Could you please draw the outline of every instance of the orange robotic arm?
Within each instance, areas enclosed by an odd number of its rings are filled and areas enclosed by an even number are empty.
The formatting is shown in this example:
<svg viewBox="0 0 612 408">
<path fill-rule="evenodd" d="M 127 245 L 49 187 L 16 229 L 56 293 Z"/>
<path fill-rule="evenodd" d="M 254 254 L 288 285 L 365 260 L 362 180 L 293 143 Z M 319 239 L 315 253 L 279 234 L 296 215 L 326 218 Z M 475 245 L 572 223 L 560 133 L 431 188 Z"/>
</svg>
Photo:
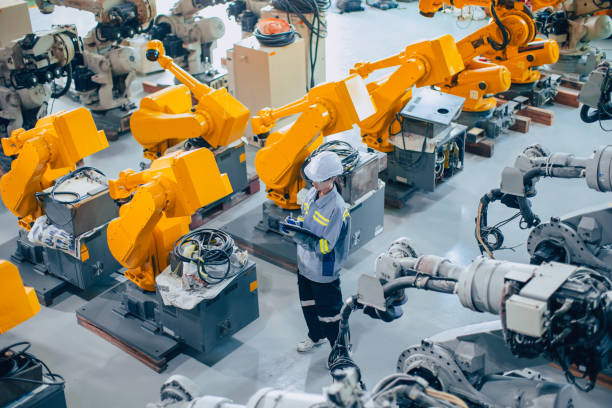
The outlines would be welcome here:
<svg viewBox="0 0 612 408">
<path fill-rule="evenodd" d="M 410 45 L 399 54 L 376 62 L 359 64 L 350 72 L 356 72 L 365 77 L 375 70 L 395 66 L 399 66 L 394 72 L 381 80 L 368 84 L 368 91 L 376 108 L 375 114 L 358 123 L 362 131 L 362 138 L 367 145 L 379 151 L 388 152 L 393 151 L 393 145 L 389 142 L 390 133 L 396 133 L 394 126 L 396 116 L 411 97 L 410 87 L 415 86 L 420 87 L 435 84 L 455 75 L 464 69 L 464 64 L 451 35 L 446 35 L 432 41 L 425 41 Z"/>
<path fill-rule="evenodd" d="M 419 7 L 421 14 L 431 17 L 441 8 L 442 4 L 454 5 L 460 7 L 470 5 L 490 7 L 493 20 L 487 25 L 457 42 L 457 46 L 463 58 L 466 65 L 477 56 L 485 56 L 493 63 L 507 67 L 511 74 L 512 83 L 529 83 L 537 81 L 540 77 L 540 73 L 532 68 L 540 65 L 554 63 L 558 60 L 559 54 L 558 45 L 553 40 L 538 41 L 534 42 L 536 35 L 535 23 L 531 11 L 523 2 L 514 0 L 462 0 L 458 1 L 444 0 L 420 0 Z"/>
<path fill-rule="evenodd" d="M 76 162 L 109 146 L 103 131 L 97 130 L 90 112 L 83 107 L 67 112 L 63 111 L 40 119 L 32 130 L 16 129 L 10 137 L 2 139 L 2 144 L 5 154 L 19 156 L 13 161 L 11 170 L 0 179 L 0 194 L 6 207 L 19 218 L 19 225 L 28 230 L 33 222 L 43 213 L 36 198 L 36 194 L 53 185 L 54 180 L 74 169 Z"/>
<path fill-rule="evenodd" d="M 355 74 L 341 81 L 328 83 L 314 87 L 301 99 L 278 109 L 264 109 L 251 119 L 254 133 L 262 135 L 269 132 L 275 125 L 278 119 L 296 114 L 300 114 L 297 120 L 283 129 L 273 132 L 267 137 L 265 146 L 258 151 L 255 158 L 255 167 L 260 178 L 267 186 L 268 196 L 277 206 L 287 209 L 298 209 L 297 194 L 303 184 L 299 169 L 308 155 L 322 143 L 323 137 L 351 129 L 353 125 L 374 113 L 374 108 L 362 79 Z"/>
<path fill-rule="evenodd" d="M 167 148 L 188 139 L 200 137 L 206 141 L 211 148 L 229 145 L 242 137 L 250 115 L 249 110 L 223 88 L 215 89 L 199 82 L 189 74 L 174 63 L 172 58 L 165 55 L 162 43 L 156 39 L 148 43 L 147 58 L 153 61 L 157 60 L 162 67 L 172 72 L 182 85 L 168 87 L 142 99 L 138 110 L 132 114 L 130 121 L 131 130 L 135 138 L 145 148 L 145 157 L 152 160 L 161 157 Z M 192 112 L 192 101 L 190 92 L 198 102 Z"/>
<path fill-rule="evenodd" d="M 303 162 L 309 153 L 321 144 L 322 137 L 351 129 L 356 123 L 363 128 L 377 127 L 388 119 L 390 110 L 394 108 L 413 85 L 422 86 L 438 81 L 463 69 L 463 64 L 451 36 L 447 35 L 433 41 L 426 41 L 410 46 L 400 55 L 392 57 L 400 67 L 385 80 L 367 88 L 358 74 L 354 74 L 342 81 L 324 84 L 314 88 L 302 99 L 277 110 L 263 109 L 257 116 L 252 118 L 253 131 L 257 134 L 269 132 L 278 118 L 300 113 L 300 117 L 289 127 L 271 134 L 266 142 L 266 146 L 257 153 L 255 163 L 258 174 L 268 188 L 268 196 L 278 207 L 289 209 L 298 209 L 297 195 L 302 183 L 299 170 Z"/>
<path fill-rule="evenodd" d="M 121 171 L 118 179 L 109 181 L 109 193 L 113 199 L 126 199 L 133 194 L 132 199 L 121 207 L 119 217 L 109 223 L 107 231 L 109 249 L 113 255 L 127 270 L 125 275 L 144 290 L 155 291 L 155 278 L 168 264 L 169 253 L 177 239 L 188 232 L 191 215 L 198 209 L 232 193 L 232 188 L 227 175 L 219 172 L 213 153 L 209 149 L 202 148 L 186 152 L 178 151 L 153 161 L 149 169 L 137 173 L 132 170 Z"/>
<path fill-rule="evenodd" d="M 40 306 L 34 289 L 29 287 L 24 287 L 19 273 L 17 267 L 5 260 L 0 260 L 0 335 L 37 314 L 40 310 Z"/>
</svg>

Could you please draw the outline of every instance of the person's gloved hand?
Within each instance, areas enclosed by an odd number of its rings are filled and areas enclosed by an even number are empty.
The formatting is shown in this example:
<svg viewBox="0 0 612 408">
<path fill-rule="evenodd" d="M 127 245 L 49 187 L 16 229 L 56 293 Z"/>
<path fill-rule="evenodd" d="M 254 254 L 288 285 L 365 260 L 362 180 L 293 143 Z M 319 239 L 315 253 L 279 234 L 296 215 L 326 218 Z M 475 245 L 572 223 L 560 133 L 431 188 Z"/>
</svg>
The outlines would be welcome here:
<svg viewBox="0 0 612 408">
<path fill-rule="evenodd" d="M 285 218 L 284 223 L 286 224 L 293 225 L 301 227 L 303 226 L 303 222 L 292 217 L 289 216 Z M 281 223 L 280 228 L 280 229 L 283 234 L 289 235 L 291 236 L 295 234 L 295 231 L 292 231 L 288 229 L 282 224 Z"/>
</svg>

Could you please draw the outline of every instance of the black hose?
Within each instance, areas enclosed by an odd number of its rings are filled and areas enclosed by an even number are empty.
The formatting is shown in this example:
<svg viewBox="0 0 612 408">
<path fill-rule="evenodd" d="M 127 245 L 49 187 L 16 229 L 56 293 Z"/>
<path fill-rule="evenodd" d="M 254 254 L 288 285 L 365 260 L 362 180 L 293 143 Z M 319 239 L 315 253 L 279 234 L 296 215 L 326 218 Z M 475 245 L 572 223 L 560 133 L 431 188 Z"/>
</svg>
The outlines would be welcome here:
<svg viewBox="0 0 612 408">
<path fill-rule="evenodd" d="M 253 34 L 260 43 L 265 46 L 270 47 L 282 47 L 293 43 L 296 37 L 296 33 L 294 28 L 291 24 L 289 31 L 281 33 L 269 34 L 265 34 L 260 32 L 259 28 L 256 28 Z"/>
<path fill-rule="evenodd" d="M 521 228 L 528 228 L 539 225 L 540 221 L 539 217 L 532 212 L 529 200 L 525 197 L 517 197 L 517 200 L 521 214 L 522 218 Z"/>
<path fill-rule="evenodd" d="M 63 89 L 62 90 L 58 92 L 52 91 L 51 96 L 51 98 L 56 99 L 65 95 L 68 91 L 69 90 L 72 83 L 73 77 L 72 65 L 70 62 L 67 66 L 66 71 L 66 83 Z"/>
<path fill-rule="evenodd" d="M 77 169 L 63 176 L 57 180 L 51 190 L 50 194 L 50 198 L 54 201 L 58 203 L 65 204 L 74 204 L 82 200 L 83 196 L 76 192 L 64 191 L 57 192 L 56 189 L 62 184 L 68 180 L 74 178 L 79 174 L 87 171 L 91 171 L 99 174 L 100 176 L 105 177 L 104 173 L 98 169 L 93 167 L 85 166 Z M 59 194 L 60 195 L 70 195 L 76 197 L 75 199 L 66 201 L 64 200 L 58 200 L 55 196 Z"/>
<path fill-rule="evenodd" d="M 234 250 L 234 241 L 231 236 L 223 231 L 215 229 L 197 229 L 183 236 L 177 240 L 174 246 L 173 251 L 174 256 L 182 262 L 195 263 L 201 280 L 211 285 L 219 283 L 236 275 L 241 270 L 237 270 L 232 273 L 230 260 Z M 225 266 L 225 271 L 221 274 L 212 271 L 211 266 Z M 185 255 L 184 251 L 189 244 L 195 246 L 189 255 Z"/>
<path fill-rule="evenodd" d="M 502 35 L 502 43 L 498 43 L 490 37 L 488 37 L 488 40 L 494 50 L 500 51 L 506 48 L 510 41 L 509 35 L 507 30 L 497 15 L 495 8 L 495 3 L 492 3 L 490 8 L 491 14 L 495 20 L 496 24 L 500 30 Z"/>
<path fill-rule="evenodd" d="M 60 375 L 52 372 L 44 362 L 28 352 L 28 350 L 31 346 L 30 342 L 22 341 L 0 349 L 0 383 L 5 382 L 16 382 L 29 383 L 52 386 L 58 386 L 63 387 L 65 383 L 64 378 Z M 51 381 L 23 378 L 23 373 L 38 364 L 43 367 L 42 376 L 51 379 Z M 22 350 L 13 350 L 15 347 L 23 346 Z"/>
<path fill-rule="evenodd" d="M 580 117 L 583 122 L 588 123 L 593 123 L 599 120 L 600 120 L 600 114 L 599 110 L 595 109 L 592 113 L 591 111 L 590 113 L 591 107 L 587 105 L 583 105 L 580 112 Z"/>
</svg>

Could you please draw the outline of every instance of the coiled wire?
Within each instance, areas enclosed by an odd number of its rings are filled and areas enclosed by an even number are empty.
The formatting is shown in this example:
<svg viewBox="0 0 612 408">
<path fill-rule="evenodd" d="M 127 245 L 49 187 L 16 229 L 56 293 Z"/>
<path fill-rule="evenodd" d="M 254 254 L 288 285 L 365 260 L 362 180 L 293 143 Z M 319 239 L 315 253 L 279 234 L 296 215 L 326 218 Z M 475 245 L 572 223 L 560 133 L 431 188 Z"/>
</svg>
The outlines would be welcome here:
<svg viewBox="0 0 612 408">
<path fill-rule="evenodd" d="M 238 268 L 233 272 L 231 266 L 231 257 L 234 251 L 234 241 L 229 234 L 217 229 L 197 229 L 185 235 L 176 241 L 173 250 L 174 256 L 182 262 L 192 263 L 196 265 L 198 274 L 201 280 L 211 285 L 217 284 L 236 275 L 241 270 Z M 220 274 L 219 269 L 223 270 Z M 225 266 L 225 268 L 218 268 Z"/>
<path fill-rule="evenodd" d="M 290 24 L 290 30 L 282 33 L 266 34 L 263 33 L 256 27 L 253 34 L 262 45 L 270 47 L 282 47 L 291 44 L 295 41 L 296 36 L 296 32 L 293 26 Z"/>
<path fill-rule="evenodd" d="M 27 352 L 31 345 L 28 341 L 16 343 L 0 349 L 0 382 L 19 382 L 39 384 L 53 386 L 64 386 L 65 381 L 62 376 L 51 371 L 47 365 L 41 360 L 37 358 L 33 355 Z M 19 377 L 19 374 L 36 364 L 40 364 L 44 367 L 43 376 L 50 379 L 52 381 L 38 380 Z M 15 347 L 24 346 L 21 350 L 14 351 Z"/>
</svg>

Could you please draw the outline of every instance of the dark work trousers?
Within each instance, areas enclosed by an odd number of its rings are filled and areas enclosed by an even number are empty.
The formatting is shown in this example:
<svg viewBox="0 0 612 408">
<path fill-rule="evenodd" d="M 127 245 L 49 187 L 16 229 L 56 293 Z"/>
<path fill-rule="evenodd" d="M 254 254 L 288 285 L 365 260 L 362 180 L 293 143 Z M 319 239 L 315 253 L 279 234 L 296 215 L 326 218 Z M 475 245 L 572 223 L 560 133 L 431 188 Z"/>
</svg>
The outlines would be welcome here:
<svg viewBox="0 0 612 408">
<path fill-rule="evenodd" d="M 298 273 L 298 288 L 301 305 L 308 329 L 308 336 L 315 342 L 326 337 L 329 341 L 331 346 L 335 344 L 339 331 L 340 312 L 343 304 L 339 278 L 332 282 L 328 283 L 318 283 L 310 280 Z"/>
</svg>

